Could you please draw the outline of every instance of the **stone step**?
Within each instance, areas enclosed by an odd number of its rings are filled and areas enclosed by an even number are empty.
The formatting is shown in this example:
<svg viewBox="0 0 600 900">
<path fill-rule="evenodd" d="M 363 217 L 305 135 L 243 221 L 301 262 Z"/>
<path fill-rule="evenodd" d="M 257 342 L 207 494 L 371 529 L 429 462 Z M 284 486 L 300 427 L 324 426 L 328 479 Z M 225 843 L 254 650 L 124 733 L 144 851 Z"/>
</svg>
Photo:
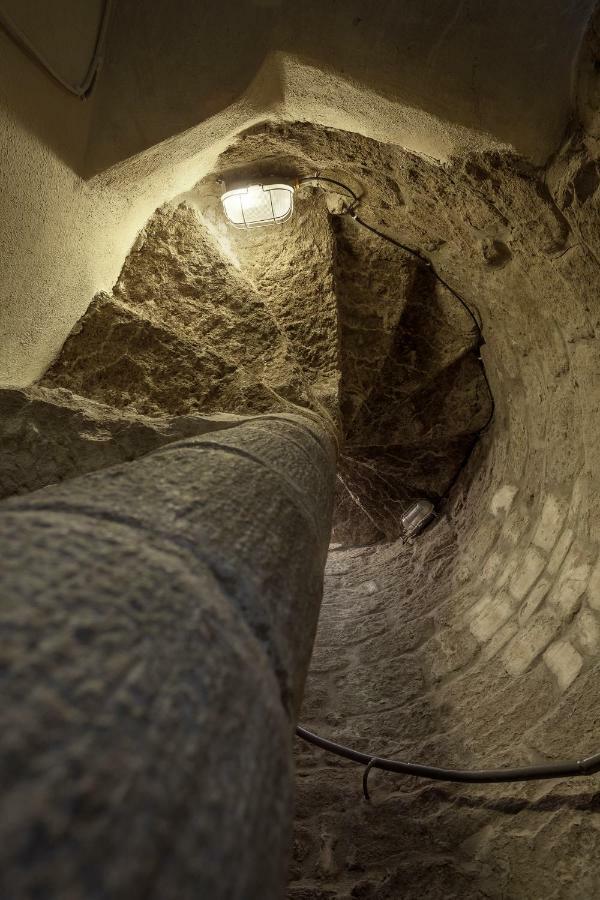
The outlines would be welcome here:
<svg viewBox="0 0 600 900">
<path fill-rule="evenodd" d="M 338 330 L 338 311 L 333 272 L 334 242 L 330 218 L 324 205 L 314 202 L 314 198 L 298 197 L 295 203 L 294 219 L 274 233 L 271 229 L 258 228 L 250 231 L 229 229 L 227 239 L 240 264 L 242 273 L 246 276 L 289 341 L 295 355 L 315 393 L 336 417 L 339 413 L 340 345 Z"/>
<path fill-rule="evenodd" d="M 240 364 L 239 360 L 218 348 L 207 347 L 198 340 L 186 339 L 153 322 L 106 294 L 100 294 L 95 298 L 75 332 L 69 336 L 58 358 L 40 381 L 43 386 L 65 388 L 79 395 L 119 409 L 127 409 L 147 415 L 179 415 L 197 412 L 207 413 L 228 410 L 244 413 L 265 411 L 284 401 L 307 405 L 311 402 L 298 369 L 293 376 L 293 363 L 281 345 L 273 347 L 270 360 L 247 357 L 247 365 Z"/>
<path fill-rule="evenodd" d="M 343 533 L 360 534 L 366 543 L 375 535 L 398 537 L 400 512 L 417 498 L 439 499 L 448 489 L 491 411 L 491 401 L 479 359 L 478 336 L 471 317 L 457 300 L 420 261 L 347 219 L 336 220 L 336 281 L 340 327 L 341 405 L 344 446 L 340 474 L 343 484 L 338 493 L 338 522 L 343 524 L 338 524 L 337 539 L 343 540 Z"/>
<path fill-rule="evenodd" d="M 13 495 L 25 493 L 77 476 L 138 458 L 165 444 L 185 438 L 233 427 L 244 421 L 244 417 L 219 414 L 209 416 L 195 415 L 151 417 L 125 410 L 117 410 L 110 406 L 76 395 L 65 389 L 35 385 L 29 388 L 0 390 L 0 499 Z"/>
<path fill-rule="evenodd" d="M 260 412 L 281 407 L 290 402 L 304 406 L 319 407 L 294 356 L 292 347 L 259 297 L 224 258 L 191 209 L 164 207 L 155 214 L 126 260 L 113 295 L 98 294 L 66 342 L 58 358 L 41 381 L 44 385 L 63 387 L 119 409 L 128 408 L 150 415 L 221 411 Z"/>
</svg>

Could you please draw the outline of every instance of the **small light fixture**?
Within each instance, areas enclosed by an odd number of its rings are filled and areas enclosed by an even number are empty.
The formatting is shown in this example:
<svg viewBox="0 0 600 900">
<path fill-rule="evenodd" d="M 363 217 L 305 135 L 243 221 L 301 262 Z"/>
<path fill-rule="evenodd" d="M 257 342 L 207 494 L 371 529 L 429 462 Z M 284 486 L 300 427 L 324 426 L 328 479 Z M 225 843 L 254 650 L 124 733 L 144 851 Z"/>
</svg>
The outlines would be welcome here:
<svg viewBox="0 0 600 900">
<path fill-rule="evenodd" d="M 220 197 L 228 221 L 237 228 L 249 228 L 283 223 L 289 220 L 293 213 L 293 203 L 294 189 L 291 185 L 279 183 L 252 185 L 227 191 Z"/>
<path fill-rule="evenodd" d="M 406 538 L 413 538 L 423 530 L 435 516 L 435 509 L 433 504 L 429 500 L 420 499 L 406 511 L 402 517 L 402 527 Z"/>
</svg>

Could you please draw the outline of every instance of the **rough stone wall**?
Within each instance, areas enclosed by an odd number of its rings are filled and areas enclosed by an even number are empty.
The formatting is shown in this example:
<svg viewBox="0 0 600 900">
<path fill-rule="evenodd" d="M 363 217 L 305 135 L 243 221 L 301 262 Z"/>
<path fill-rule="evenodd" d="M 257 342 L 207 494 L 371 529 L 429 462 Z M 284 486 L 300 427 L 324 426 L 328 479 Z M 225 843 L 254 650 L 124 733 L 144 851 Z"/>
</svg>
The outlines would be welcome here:
<svg viewBox="0 0 600 900">
<path fill-rule="evenodd" d="M 338 471 L 341 481 L 335 540 L 365 541 L 374 528 L 379 537 L 397 535 L 399 515 L 418 498 L 438 499 L 452 482 L 490 416 L 490 399 L 478 357 L 478 331 L 461 305 L 420 262 L 347 219 L 337 220 L 336 284 L 340 310 L 342 383 L 340 403 L 345 441 Z M 360 510 L 353 498 L 359 498 Z"/>
<path fill-rule="evenodd" d="M 308 337 L 316 352 L 320 379 L 328 379 L 331 368 L 315 337 L 318 332 L 336 353 L 339 381 L 336 416 L 340 420 L 341 446 L 335 538 L 344 542 L 366 542 L 399 534 L 399 514 L 418 497 L 440 498 L 457 475 L 481 428 L 490 418 L 490 399 L 479 361 L 477 329 L 466 310 L 420 261 L 343 217 L 325 217 L 325 208 L 341 212 L 340 194 L 315 189 L 314 183 L 297 191 L 300 216 L 279 230 L 280 238 L 267 229 L 248 235 L 229 229 L 229 238 L 242 267 L 273 307 L 274 298 L 283 329 L 291 308 L 293 322 L 305 322 L 291 335 L 294 348 Z M 292 126 L 266 124 L 249 130 L 220 158 L 218 170 L 227 183 L 230 173 L 254 182 L 273 175 L 273 168 L 290 180 L 320 172 L 348 184 L 364 198 L 360 209 L 376 211 L 367 220 L 393 235 L 380 213 L 406 211 L 404 188 L 395 175 L 399 157 L 396 149 L 349 134 L 299 124 Z M 203 193 L 211 184 L 199 183 L 195 200 L 203 208 L 211 207 Z M 221 214 L 211 209 L 213 222 Z M 331 262 L 324 251 L 331 247 Z"/>
<path fill-rule="evenodd" d="M 426 248 L 446 278 L 483 315 L 485 342 L 482 352 L 496 401 L 495 422 L 476 447 L 438 522 L 411 547 L 397 543 L 330 553 L 324 605 L 302 716 L 306 727 L 367 752 L 448 766 L 477 768 L 584 757 L 599 750 L 598 686 L 600 674 L 600 494 L 598 344 L 600 324 L 598 200 L 600 147 L 595 136 L 577 129 L 547 171 L 535 171 L 517 159 L 490 154 L 438 167 L 424 160 L 407 160 L 397 175 L 406 208 L 380 216 L 401 240 Z M 295 900 L 334 900 L 439 897 L 579 900 L 600 893 L 598 778 L 493 786 L 446 785 L 374 772 L 371 780 L 372 804 L 361 799 L 361 769 L 298 742 L 296 855 L 289 896 Z M 587 100 L 598 96 L 588 84 Z"/>
<path fill-rule="evenodd" d="M 233 427 L 245 420 L 239 416 L 213 415 L 209 417 L 197 415 L 173 417 L 151 417 L 123 411 L 75 395 L 64 389 L 37 387 L 0 391 L 0 499 L 17 494 L 21 494 L 83 474 L 138 458 L 161 446 L 183 438 Z"/>
<path fill-rule="evenodd" d="M 112 295 L 98 294 L 81 322 L 75 327 L 60 354 L 41 382 L 47 386 L 68 388 L 75 393 L 117 408 L 152 415 L 223 411 L 240 413 L 265 411 L 288 401 L 310 406 L 306 382 L 274 320 L 258 296 L 237 276 L 232 264 L 223 258 L 192 210 L 183 206 L 176 210 L 167 206 L 155 213 L 127 260 Z"/>
<path fill-rule="evenodd" d="M 261 120 L 276 118 L 325 123 L 444 158 L 461 149 L 509 144 L 542 159 L 554 151 L 569 114 L 569 94 L 573 63 L 593 0 L 581 0 L 565 9 L 562 0 L 536 0 L 533 7 L 511 0 L 510 12 L 487 0 L 475 16 L 447 0 L 426 9 L 421 0 L 392 0 L 382 12 L 355 0 L 326 10 L 320 1 L 304 5 L 301 28 L 296 15 L 271 0 L 248 0 L 227 10 L 222 3 L 182 1 L 174 18 L 168 1 L 114 8 L 110 35 L 93 99 L 84 104 L 62 91 L 5 34 L 1 34 L 2 136 L 0 243 L 3 255 L 0 362 L 0 382 L 5 386 L 26 386 L 43 372 L 96 291 L 110 288 L 138 230 L 157 206 L 194 183 L 236 133 Z M 42 44 L 70 34 L 69 54 L 84 46 L 75 18 L 63 15 Z M 51 11 L 30 3 L 8 0 L 17 20 L 34 18 L 42 28 Z M 534 41 L 538 29 L 544 29 L 545 44 Z M 318 58 L 326 62 L 326 72 L 318 67 Z"/>
<path fill-rule="evenodd" d="M 340 345 L 336 288 L 333 269 L 334 253 L 334 239 L 326 206 L 309 198 L 296 199 L 293 221 L 280 239 L 275 239 L 271 229 L 259 228 L 249 232 L 228 228 L 228 235 L 232 248 L 240 262 L 241 270 L 249 279 L 293 347 L 295 356 L 306 375 L 316 396 L 326 405 L 334 419 L 339 419 Z"/>
<path fill-rule="evenodd" d="M 504 626 L 506 600 L 487 600 L 488 624 L 485 635 L 481 625 L 474 627 L 473 603 L 458 600 L 455 579 L 456 537 L 451 523 L 443 520 L 413 552 L 395 544 L 331 553 L 326 572 L 324 602 L 301 717 L 304 726 L 367 753 L 457 767 L 505 766 L 582 756 L 598 750 L 598 617 L 587 599 L 569 627 L 552 624 L 545 633 L 525 606 L 534 604 L 535 587 L 523 603 L 510 599 L 514 613 Z M 600 879 L 597 779 L 505 785 L 454 785 L 372 771 L 369 782 L 371 803 L 362 797 L 362 768 L 296 741 L 296 825 L 289 900 L 417 900 L 421 897 L 463 900 L 528 900 L 540 897 L 570 900 L 597 896 Z M 474 596 L 484 597 L 487 585 L 474 585 Z M 498 527 L 506 524 L 506 512 L 498 511 Z"/>
</svg>

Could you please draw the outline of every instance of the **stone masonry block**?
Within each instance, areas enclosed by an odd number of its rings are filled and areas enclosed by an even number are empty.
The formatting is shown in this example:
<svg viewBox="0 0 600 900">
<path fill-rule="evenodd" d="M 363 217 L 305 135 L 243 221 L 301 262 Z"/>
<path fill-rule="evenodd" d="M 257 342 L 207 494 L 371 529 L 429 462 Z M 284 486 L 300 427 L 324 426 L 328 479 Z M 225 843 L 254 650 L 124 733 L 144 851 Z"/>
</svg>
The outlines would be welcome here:
<svg viewBox="0 0 600 900">
<path fill-rule="evenodd" d="M 577 608 L 581 597 L 586 590 L 591 570 L 591 566 L 585 559 L 577 544 L 573 544 L 564 563 L 560 577 L 549 596 L 549 602 L 560 608 L 565 617 L 572 615 Z"/>
<path fill-rule="evenodd" d="M 492 659 L 509 640 L 518 632 L 519 628 L 518 624 L 513 620 L 508 620 L 495 634 L 485 646 L 481 649 L 481 658 L 486 661 Z"/>
<path fill-rule="evenodd" d="M 468 620 L 472 620 L 478 617 L 485 610 L 494 603 L 494 598 L 492 594 L 486 591 L 466 613 L 464 617 Z"/>
<path fill-rule="evenodd" d="M 495 583 L 496 589 L 501 589 L 505 586 L 516 571 L 519 565 L 520 561 L 519 555 L 514 555 L 512 559 L 508 560 L 505 566 L 501 571 Z"/>
<path fill-rule="evenodd" d="M 536 612 L 543 602 L 553 584 L 550 579 L 546 577 L 542 577 L 534 586 L 530 592 L 525 602 L 519 611 L 518 618 L 520 623 L 524 623 Z"/>
<path fill-rule="evenodd" d="M 598 560 L 590 575 L 590 578 L 588 584 L 588 601 L 593 608 L 600 611 L 600 560 Z"/>
<path fill-rule="evenodd" d="M 518 491 L 518 487 L 513 485 L 508 484 L 501 487 L 494 495 L 490 504 L 490 512 L 496 517 L 507 514 Z"/>
<path fill-rule="evenodd" d="M 569 524 L 575 523 L 581 508 L 584 497 L 589 496 L 590 490 L 589 476 L 580 476 L 574 482 L 572 491 L 571 500 L 568 517 Z"/>
<path fill-rule="evenodd" d="M 548 553 L 552 550 L 561 531 L 567 512 L 567 503 L 550 494 L 546 499 L 543 506 L 540 519 L 534 536 L 533 541 L 537 546 Z"/>
<path fill-rule="evenodd" d="M 545 652 L 543 658 L 548 667 L 557 678 L 559 688 L 563 691 L 569 687 L 578 675 L 582 668 L 583 660 L 581 656 L 572 644 L 567 640 L 559 640 L 552 644 Z"/>
<path fill-rule="evenodd" d="M 511 616 L 515 608 L 515 600 L 506 591 L 495 598 L 494 602 L 490 604 L 471 622 L 470 629 L 474 637 L 481 643 L 488 641 Z"/>
<path fill-rule="evenodd" d="M 600 624 L 597 618 L 592 611 L 584 607 L 576 618 L 573 630 L 573 638 L 581 650 L 588 655 L 596 655 L 600 646 Z"/>
<path fill-rule="evenodd" d="M 522 600 L 526 595 L 542 572 L 546 564 L 546 559 L 535 548 L 530 547 L 525 555 L 521 564 L 512 578 L 510 584 L 510 593 L 518 600 Z"/>
<path fill-rule="evenodd" d="M 550 574 L 555 575 L 559 570 L 573 540 L 574 535 L 572 529 L 565 529 L 555 546 L 548 563 L 547 569 Z"/>
<path fill-rule="evenodd" d="M 497 551 L 493 551 L 488 557 L 482 569 L 482 576 L 485 581 L 493 581 L 496 579 L 500 572 L 504 563 L 504 555 Z"/>
<path fill-rule="evenodd" d="M 502 659 L 508 673 L 512 675 L 519 675 L 524 673 L 546 648 L 557 634 L 560 626 L 559 622 L 553 614 L 544 611 L 532 617 L 506 647 L 502 654 Z"/>
<path fill-rule="evenodd" d="M 511 544 L 516 547 L 522 540 L 529 527 L 530 521 L 528 511 L 522 506 L 518 506 L 511 509 L 502 528 L 501 536 Z"/>
</svg>

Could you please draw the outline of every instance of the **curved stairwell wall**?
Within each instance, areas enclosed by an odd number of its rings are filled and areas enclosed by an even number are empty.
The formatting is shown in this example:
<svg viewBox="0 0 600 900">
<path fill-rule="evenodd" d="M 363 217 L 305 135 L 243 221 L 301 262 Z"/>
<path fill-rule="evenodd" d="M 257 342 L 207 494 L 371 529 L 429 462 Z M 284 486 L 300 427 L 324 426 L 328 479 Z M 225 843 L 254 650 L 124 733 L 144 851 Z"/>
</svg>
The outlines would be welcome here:
<svg viewBox="0 0 600 900">
<path fill-rule="evenodd" d="M 482 312 L 486 342 L 482 351 L 497 407 L 492 429 L 480 440 L 438 521 L 409 548 L 398 543 L 330 552 L 325 597 L 303 712 L 306 727 L 367 752 L 448 766 L 477 768 L 585 756 L 599 748 L 600 608 L 598 306 L 598 148 L 596 136 L 576 131 L 546 172 L 527 172 L 520 162 L 493 156 L 470 160 L 421 194 L 422 168 L 414 165 L 406 187 L 420 240 L 445 241 L 438 250 L 447 279 Z M 375 773 L 371 781 L 372 805 L 361 799 L 361 769 L 298 743 L 297 825 L 290 897 L 298 900 L 411 897 L 592 897 L 599 889 L 597 779 L 496 786 L 444 785 Z M 595 108 L 583 110 L 588 122 L 594 122 Z"/>
</svg>

